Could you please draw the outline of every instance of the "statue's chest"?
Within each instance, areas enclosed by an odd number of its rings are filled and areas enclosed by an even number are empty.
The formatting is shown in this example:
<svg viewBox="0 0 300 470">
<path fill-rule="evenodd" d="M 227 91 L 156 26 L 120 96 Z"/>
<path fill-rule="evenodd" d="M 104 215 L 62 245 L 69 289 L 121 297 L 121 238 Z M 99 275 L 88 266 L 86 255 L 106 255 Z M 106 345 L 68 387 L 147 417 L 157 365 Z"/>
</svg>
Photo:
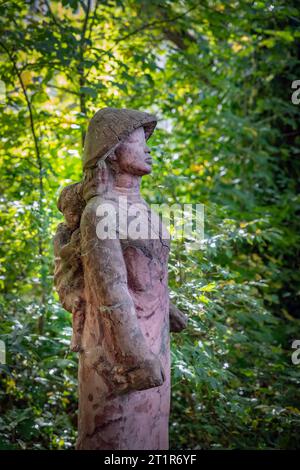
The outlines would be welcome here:
<svg viewBox="0 0 300 470">
<path fill-rule="evenodd" d="M 141 204 L 139 212 L 138 207 L 133 208 L 129 207 L 127 218 L 127 238 L 121 239 L 121 246 L 127 270 L 129 288 L 135 291 L 148 291 L 156 288 L 167 282 L 167 277 L 168 259 L 170 247 L 169 235 L 157 214 L 150 210 L 150 207 L 145 204 Z"/>
</svg>

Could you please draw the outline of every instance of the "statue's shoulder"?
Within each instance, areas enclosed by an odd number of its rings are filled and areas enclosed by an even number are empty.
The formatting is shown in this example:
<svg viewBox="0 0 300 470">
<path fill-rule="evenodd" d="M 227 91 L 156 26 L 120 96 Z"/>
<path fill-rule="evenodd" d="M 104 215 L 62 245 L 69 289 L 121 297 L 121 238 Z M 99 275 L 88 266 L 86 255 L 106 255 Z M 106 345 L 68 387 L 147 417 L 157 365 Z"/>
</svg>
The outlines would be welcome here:
<svg viewBox="0 0 300 470">
<path fill-rule="evenodd" d="M 107 195 L 100 195 L 92 198 L 88 201 L 83 211 L 81 219 L 81 223 L 85 222 L 86 223 L 96 223 L 98 218 L 103 215 L 103 213 L 111 207 L 114 211 L 118 206 L 116 201 Z"/>
</svg>

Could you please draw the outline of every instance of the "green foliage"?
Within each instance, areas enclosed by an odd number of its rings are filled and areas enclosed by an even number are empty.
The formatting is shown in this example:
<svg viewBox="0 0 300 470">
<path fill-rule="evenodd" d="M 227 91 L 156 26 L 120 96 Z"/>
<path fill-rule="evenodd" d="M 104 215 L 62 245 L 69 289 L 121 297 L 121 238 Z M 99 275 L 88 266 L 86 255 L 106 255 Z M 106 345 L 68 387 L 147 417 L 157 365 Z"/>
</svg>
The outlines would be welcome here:
<svg viewBox="0 0 300 470">
<path fill-rule="evenodd" d="M 160 118 L 158 129 L 151 140 L 155 162 L 153 175 L 143 181 L 143 193 L 150 203 L 203 203 L 205 207 L 205 240 L 199 251 L 188 251 L 182 243 L 174 242 L 170 262 L 170 290 L 176 304 L 190 315 L 189 327 L 183 334 L 173 336 L 172 362 L 173 397 L 170 427 L 172 448 L 299 448 L 300 413 L 299 404 L 299 367 L 291 363 L 292 341 L 299 338 L 299 253 L 300 249 L 299 194 L 300 169 L 299 156 L 299 106 L 291 104 L 292 81 L 300 78 L 300 19 L 296 1 L 170 1 L 129 0 L 108 2 L 70 1 L 17 1 L 0 4 L 0 77 L 6 84 L 6 102 L 1 107 L 1 207 L 0 282 L 1 292 L 0 337 L 7 345 L 7 366 L 0 366 L 0 448 L 66 449 L 74 446 L 76 430 L 76 356 L 67 352 L 70 336 L 70 316 L 60 308 L 52 286 L 53 260 L 51 240 L 60 216 L 56 207 L 57 195 L 63 186 L 81 178 L 82 142 L 88 119 L 103 106 L 130 107 L 156 112 Z"/>
</svg>

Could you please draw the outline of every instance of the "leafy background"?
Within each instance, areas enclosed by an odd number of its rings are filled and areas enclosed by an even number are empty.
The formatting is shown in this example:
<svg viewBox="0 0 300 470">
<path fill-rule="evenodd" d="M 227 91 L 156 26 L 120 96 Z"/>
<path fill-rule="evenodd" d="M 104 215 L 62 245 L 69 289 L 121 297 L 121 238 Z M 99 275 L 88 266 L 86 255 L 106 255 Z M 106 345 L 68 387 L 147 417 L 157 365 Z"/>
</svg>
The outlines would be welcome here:
<svg viewBox="0 0 300 470">
<path fill-rule="evenodd" d="M 170 436 L 172 448 L 220 448 L 259 449 L 300 447 L 299 366 L 291 363 L 292 341 L 300 339 L 299 280 L 300 223 L 299 218 L 299 107 L 291 102 L 292 81 L 300 78 L 300 16 L 297 1 L 202 0 L 112 0 L 108 1 L 70 0 L 15 0 L 0 2 L 0 76 L 6 87 L 6 100 L 1 106 L 1 149 L 0 336 L 7 346 L 7 364 L 0 369 L 0 449 L 66 449 L 73 448 L 76 436 L 77 404 L 76 388 L 77 356 L 68 350 L 71 332 L 70 315 L 61 308 L 53 288 L 53 257 L 51 240 L 61 216 L 56 207 L 57 196 L 62 187 L 81 178 L 82 143 L 88 120 L 97 109 L 105 106 L 130 107 L 157 113 L 159 117 L 158 129 L 150 142 L 155 160 L 154 171 L 143 183 L 143 194 L 150 203 L 203 203 L 205 207 L 205 241 L 201 250 L 189 252 L 178 242 L 173 243 L 169 269 L 171 294 L 178 306 L 190 315 L 189 328 L 172 339 L 172 402 Z"/>
</svg>

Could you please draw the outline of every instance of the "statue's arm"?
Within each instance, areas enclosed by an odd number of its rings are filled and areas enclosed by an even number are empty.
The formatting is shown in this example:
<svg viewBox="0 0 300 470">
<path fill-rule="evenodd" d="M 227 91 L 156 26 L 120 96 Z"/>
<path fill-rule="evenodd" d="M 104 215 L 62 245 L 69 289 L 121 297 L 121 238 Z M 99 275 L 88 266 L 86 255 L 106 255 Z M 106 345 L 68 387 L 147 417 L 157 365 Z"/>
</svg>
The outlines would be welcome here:
<svg viewBox="0 0 300 470">
<path fill-rule="evenodd" d="M 84 279 L 85 285 L 91 297 L 87 300 L 94 304 L 99 310 L 106 340 L 110 355 L 114 357 L 113 372 L 120 378 L 115 380 L 123 383 L 123 390 L 140 390 L 160 386 L 164 380 L 163 370 L 159 358 L 152 353 L 147 345 L 138 323 L 134 303 L 128 289 L 127 280 L 127 271 L 119 239 L 99 239 L 96 233 L 97 221 L 96 211 L 93 205 L 88 205 L 83 212 L 81 220 L 81 253 L 84 269 Z"/>
<path fill-rule="evenodd" d="M 170 329 L 171 332 L 180 332 L 184 329 L 186 328 L 188 321 L 188 317 L 182 312 L 170 301 L 169 308 Z"/>
</svg>

